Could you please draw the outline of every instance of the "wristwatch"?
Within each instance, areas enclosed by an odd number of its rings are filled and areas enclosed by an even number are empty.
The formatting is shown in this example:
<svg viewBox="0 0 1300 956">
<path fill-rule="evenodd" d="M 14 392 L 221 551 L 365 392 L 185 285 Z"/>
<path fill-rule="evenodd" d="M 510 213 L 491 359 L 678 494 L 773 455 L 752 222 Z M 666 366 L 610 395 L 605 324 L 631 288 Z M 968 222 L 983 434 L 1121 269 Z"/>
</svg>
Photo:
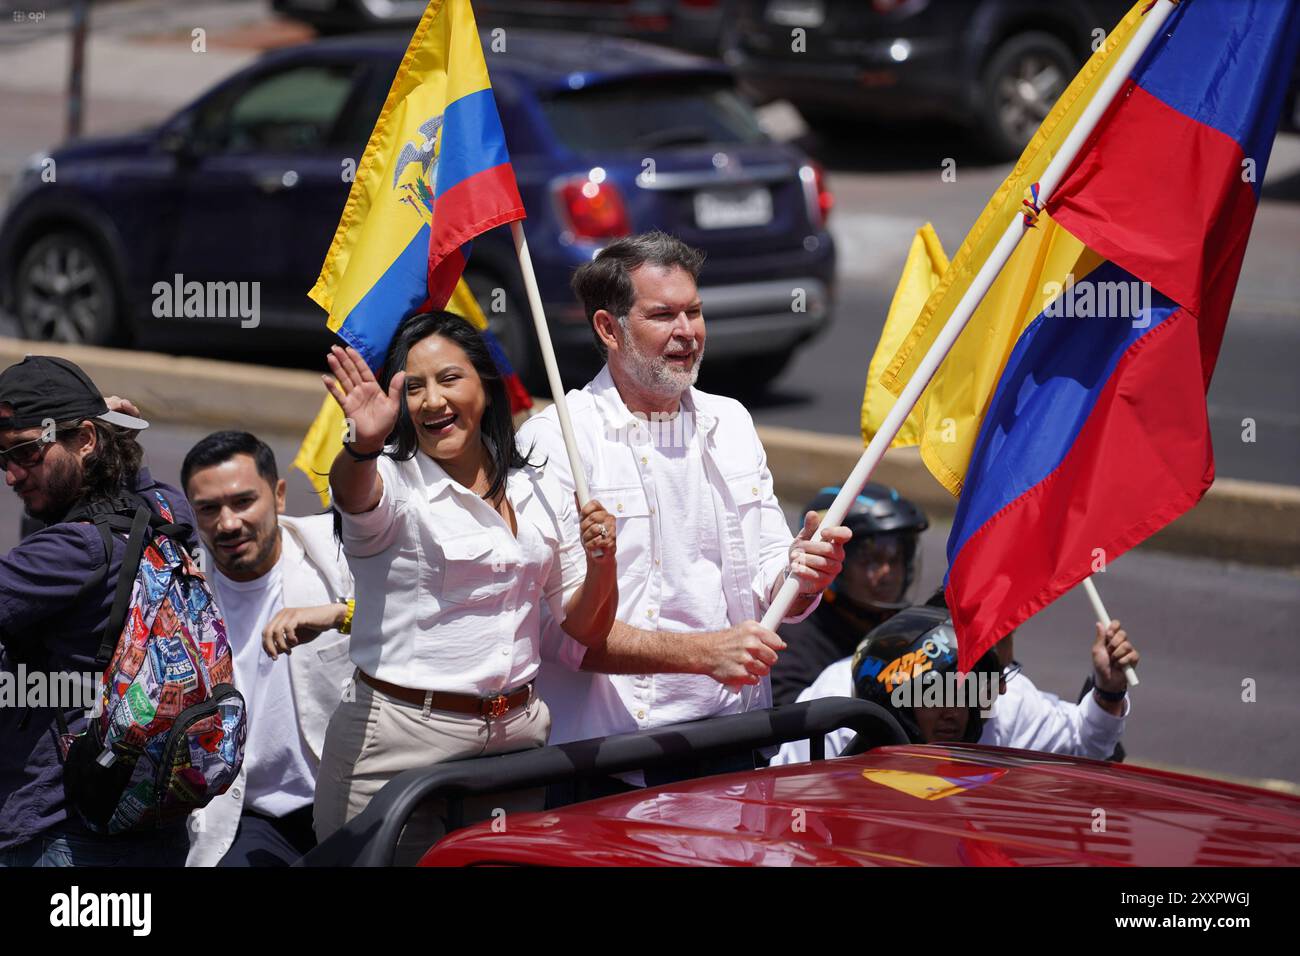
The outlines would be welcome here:
<svg viewBox="0 0 1300 956">
<path fill-rule="evenodd" d="M 1118 692 L 1106 691 L 1095 685 L 1092 690 L 1105 701 L 1115 703 L 1122 702 L 1127 696 L 1128 692 L 1127 688 Z"/>
</svg>

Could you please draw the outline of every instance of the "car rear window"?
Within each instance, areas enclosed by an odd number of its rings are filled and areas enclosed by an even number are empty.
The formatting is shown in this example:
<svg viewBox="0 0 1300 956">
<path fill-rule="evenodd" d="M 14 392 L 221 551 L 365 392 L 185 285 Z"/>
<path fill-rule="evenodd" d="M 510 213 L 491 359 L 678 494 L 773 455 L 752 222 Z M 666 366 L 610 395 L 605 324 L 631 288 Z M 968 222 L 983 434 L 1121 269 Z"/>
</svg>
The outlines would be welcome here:
<svg viewBox="0 0 1300 956">
<path fill-rule="evenodd" d="M 687 83 L 645 79 L 633 85 L 600 86 L 559 94 L 542 102 L 542 108 L 557 139 L 571 150 L 583 153 L 605 151 L 636 151 L 676 145 L 730 145 L 763 142 L 766 138 L 751 107 L 728 84 L 693 81 Z"/>
</svg>

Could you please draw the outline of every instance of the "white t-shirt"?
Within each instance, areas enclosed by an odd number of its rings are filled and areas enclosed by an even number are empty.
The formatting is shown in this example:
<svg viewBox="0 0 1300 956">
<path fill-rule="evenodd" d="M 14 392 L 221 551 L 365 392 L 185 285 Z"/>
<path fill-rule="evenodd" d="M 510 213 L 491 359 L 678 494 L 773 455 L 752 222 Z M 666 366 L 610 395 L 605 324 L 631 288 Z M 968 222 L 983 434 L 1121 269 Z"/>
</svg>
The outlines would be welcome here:
<svg viewBox="0 0 1300 956">
<path fill-rule="evenodd" d="M 697 439 L 694 413 L 682 411 L 670 419 L 647 424 L 653 443 L 655 477 L 661 499 L 673 502 L 672 515 L 663 515 L 660 524 L 663 553 L 674 556 L 663 569 L 663 593 L 658 629 L 672 632 L 709 631 L 722 630 L 730 626 L 722 578 L 720 540 L 713 495 L 697 453 L 690 448 Z"/>
<path fill-rule="evenodd" d="M 302 559 L 292 535 L 281 533 L 281 560 L 264 576 L 248 582 L 233 581 L 216 569 L 211 576 L 215 599 L 223 615 L 232 652 L 236 686 L 245 699 L 249 719 L 244 761 L 246 776 L 244 808 L 279 818 L 314 802 L 315 772 L 299 728 L 289 673 L 289 657 L 283 654 L 273 661 L 262 648 L 262 631 L 283 605 L 281 564 Z"/>
</svg>

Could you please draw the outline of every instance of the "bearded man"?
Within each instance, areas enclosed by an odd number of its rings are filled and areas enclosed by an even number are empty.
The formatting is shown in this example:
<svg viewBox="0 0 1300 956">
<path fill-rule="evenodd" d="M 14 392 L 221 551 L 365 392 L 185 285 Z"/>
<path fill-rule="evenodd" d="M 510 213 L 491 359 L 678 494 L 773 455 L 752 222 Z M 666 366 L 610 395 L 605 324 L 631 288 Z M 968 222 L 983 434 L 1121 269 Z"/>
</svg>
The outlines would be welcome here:
<svg viewBox="0 0 1300 956">
<path fill-rule="evenodd" d="M 786 621 L 803 620 L 840 572 L 849 529 L 831 526 L 814 542 L 819 516 L 810 511 L 797 538 L 792 535 L 775 495 L 765 453 L 748 412 L 738 401 L 694 389 L 707 335 L 697 281 L 704 255 L 672 236 L 653 232 L 617 240 L 576 270 L 572 283 L 607 364 L 588 385 L 567 394 L 578 450 L 592 496 L 602 502 L 617 519 L 619 603 L 615 625 L 602 645 L 588 648 L 568 638 L 554 623 L 544 627 L 539 693 L 552 703 L 551 744 L 598 737 L 771 706 L 770 670 L 785 644 L 777 634 L 757 623 L 789 574 L 799 578 L 799 595 Z M 533 445 L 570 495 L 575 487 L 554 407 L 526 421 L 519 434 L 521 448 Z M 625 776 L 609 787 L 665 783 L 691 775 L 752 768 L 749 757 L 739 761 L 716 761 Z"/>
</svg>

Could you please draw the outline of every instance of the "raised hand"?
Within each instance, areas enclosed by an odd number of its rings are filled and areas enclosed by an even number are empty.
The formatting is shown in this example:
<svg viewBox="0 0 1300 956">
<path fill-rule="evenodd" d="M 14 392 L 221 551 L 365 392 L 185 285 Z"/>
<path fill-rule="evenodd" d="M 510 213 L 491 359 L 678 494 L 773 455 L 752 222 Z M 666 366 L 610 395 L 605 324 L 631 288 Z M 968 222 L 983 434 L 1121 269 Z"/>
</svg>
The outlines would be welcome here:
<svg viewBox="0 0 1300 956">
<path fill-rule="evenodd" d="M 1094 684 L 1105 691 L 1119 693 L 1128 687 L 1124 672 L 1126 665 L 1136 667 L 1140 659 L 1139 653 L 1129 640 L 1127 633 L 1118 620 L 1112 619 L 1104 629 L 1099 621 L 1095 626 L 1095 636 L 1092 652 L 1094 668 Z"/>
<path fill-rule="evenodd" d="M 405 371 L 394 374 L 387 393 L 381 388 L 370 368 L 355 349 L 333 346 L 326 359 L 334 376 L 323 375 L 322 379 L 328 392 L 332 395 L 353 427 L 354 440 L 350 443 L 355 451 L 366 454 L 380 450 L 396 424 L 402 401 Z"/>
</svg>

